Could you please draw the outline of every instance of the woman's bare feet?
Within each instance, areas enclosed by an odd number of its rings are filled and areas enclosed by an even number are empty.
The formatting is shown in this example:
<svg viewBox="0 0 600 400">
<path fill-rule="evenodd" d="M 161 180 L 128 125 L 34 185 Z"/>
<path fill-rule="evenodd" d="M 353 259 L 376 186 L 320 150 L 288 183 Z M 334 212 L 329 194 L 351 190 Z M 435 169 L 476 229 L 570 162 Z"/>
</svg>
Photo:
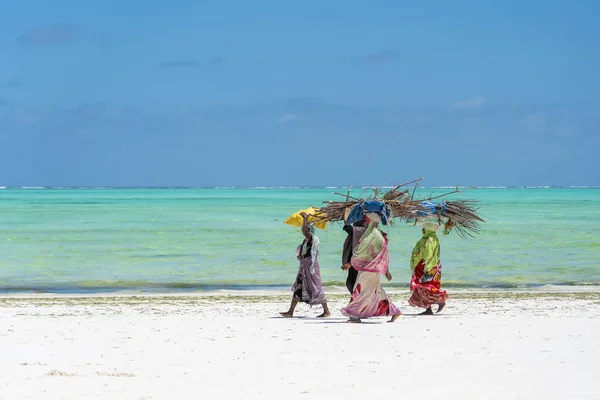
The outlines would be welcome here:
<svg viewBox="0 0 600 400">
<path fill-rule="evenodd" d="M 399 312 L 392 316 L 392 318 L 387 322 L 391 323 L 395 322 L 402 314 L 400 311 Z"/>
<path fill-rule="evenodd" d="M 330 317 L 331 314 L 328 312 L 323 312 L 323 313 L 317 316 L 317 318 L 323 318 Z"/>
<path fill-rule="evenodd" d="M 360 323 L 362 322 L 360 318 L 356 318 L 350 317 L 348 321 L 345 322 L 348 323 Z"/>
<path fill-rule="evenodd" d="M 420 315 L 433 315 L 433 311 L 432 311 L 431 307 L 428 307 L 425 311 L 419 314 Z"/>
<path fill-rule="evenodd" d="M 441 302 L 438 306 L 438 309 L 436 313 L 438 313 L 442 311 L 446 304 L 444 301 L 442 304 Z"/>
<path fill-rule="evenodd" d="M 289 312 L 280 312 L 279 314 L 284 317 L 287 318 L 291 318 L 293 317 L 293 313 L 292 313 L 288 311 Z"/>
</svg>

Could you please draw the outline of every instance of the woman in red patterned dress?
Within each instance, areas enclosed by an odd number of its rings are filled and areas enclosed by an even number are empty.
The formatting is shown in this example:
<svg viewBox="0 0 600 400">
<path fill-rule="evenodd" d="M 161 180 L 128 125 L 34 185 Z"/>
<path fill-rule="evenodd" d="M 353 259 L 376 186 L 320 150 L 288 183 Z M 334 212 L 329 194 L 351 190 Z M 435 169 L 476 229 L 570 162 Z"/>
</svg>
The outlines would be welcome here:
<svg viewBox="0 0 600 400">
<path fill-rule="evenodd" d="M 443 309 L 448 298 L 446 291 L 441 289 L 441 273 L 440 248 L 439 241 L 436 232 L 440 225 L 429 222 L 424 224 L 422 230 L 423 236 L 417 243 L 414 248 L 411 256 L 410 265 L 412 272 L 410 287 L 412 294 L 409 300 L 410 306 L 425 308 L 426 310 L 420 315 L 433 315 L 431 304 L 438 304 L 438 313 Z"/>
</svg>

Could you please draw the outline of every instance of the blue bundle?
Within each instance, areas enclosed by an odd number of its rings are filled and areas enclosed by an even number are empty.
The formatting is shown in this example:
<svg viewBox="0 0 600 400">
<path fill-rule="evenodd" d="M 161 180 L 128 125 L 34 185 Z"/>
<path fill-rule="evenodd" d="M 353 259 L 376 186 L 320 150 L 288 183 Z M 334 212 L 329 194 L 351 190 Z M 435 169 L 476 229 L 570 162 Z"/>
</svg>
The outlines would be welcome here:
<svg viewBox="0 0 600 400">
<path fill-rule="evenodd" d="M 380 217 L 383 225 L 386 225 L 391 213 L 389 207 L 384 203 L 380 201 L 371 200 L 373 201 L 365 201 L 357 204 L 353 207 L 348 216 L 346 223 L 350 225 L 362 220 L 365 213 L 377 213 Z"/>
<path fill-rule="evenodd" d="M 417 214 L 420 217 L 425 217 L 438 216 L 438 210 L 441 215 L 445 214 L 446 206 L 446 201 L 444 200 L 438 203 L 430 201 L 424 201 L 419 204 L 420 208 Z"/>
</svg>

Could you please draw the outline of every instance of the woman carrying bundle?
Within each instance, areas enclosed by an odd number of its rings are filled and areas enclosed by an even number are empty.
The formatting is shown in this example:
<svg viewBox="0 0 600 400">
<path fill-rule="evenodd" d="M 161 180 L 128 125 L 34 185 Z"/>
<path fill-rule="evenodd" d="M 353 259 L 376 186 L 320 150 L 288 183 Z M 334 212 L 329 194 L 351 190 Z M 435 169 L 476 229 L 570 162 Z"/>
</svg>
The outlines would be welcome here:
<svg viewBox="0 0 600 400">
<path fill-rule="evenodd" d="M 384 316 L 391 316 L 390 322 L 394 322 L 401 314 L 397 307 L 393 304 L 381 285 L 380 275 L 385 275 L 388 280 L 392 278 L 388 270 L 389 264 L 388 241 L 387 236 L 377 226 L 382 220 L 378 213 L 367 213 L 363 216 L 367 227 L 353 255 L 351 264 L 358 272 L 351 299 L 349 304 L 341 310 L 342 314 L 350 318 L 349 322 L 361 322 L 361 318 Z"/>
<path fill-rule="evenodd" d="M 311 305 L 318 304 L 322 304 L 324 312 L 317 317 L 329 317 L 330 313 L 322 286 L 319 261 L 319 250 L 320 242 L 318 238 L 315 234 L 315 228 L 313 224 L 308 223 L 308 216 L 304 211 L 301 215 L 303 219 L 302 231 L 304 238 L 302 244 L 297 247 L 296 254 L 299 261 L 299 267 L 295 283 L 292 287 L 293 296 L 289 310 L 286 312 L 279 312 L 284 317 L 291 318 L 298 303 L 303 302 Z"/>
<path fill-rule="evenodd" d="M 448 298 L 446 291 L 441 289 L 441 274 L 440 247 L 438 238 L 436 232 L 440 224 L 428 222 L 423 224 L 422 230 L 423 236 L 414 247 L 410 261 L 410 265 L 412 273 L 410 285 L 410 290 L 412 294 L 409 300 L 410 306 L 425 308 L 426 310 L 420 315 L 433 315 L 431 304 L 438 304 L 438 313 L 443 309 Z"/>
<path fill-rule="evenodd" d="M 342 270 L 348 271 L 346 282 L 346 287 L 352 296 L 358 273 L 358 271 L 352 267 L 351 262 L 354 251 L 366 229 L 366 226 L 363 219 L 352 224 L 345 223 L 343 228 L 347 235 L 343 246 L 342 257 Z M 349 207 L 346 211 L 344 221 L 348 220 Z"/>
</svg>

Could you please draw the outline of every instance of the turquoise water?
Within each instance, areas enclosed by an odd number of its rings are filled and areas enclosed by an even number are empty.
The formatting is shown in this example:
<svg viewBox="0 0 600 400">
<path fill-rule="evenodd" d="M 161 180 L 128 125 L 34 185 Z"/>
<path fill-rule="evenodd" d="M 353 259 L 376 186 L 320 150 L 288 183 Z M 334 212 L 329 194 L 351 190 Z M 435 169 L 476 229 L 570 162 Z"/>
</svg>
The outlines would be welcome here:
<svg viewBox="0 0 600 400">
<path fill-rule="evenodd" d="M 294 251 L 302 239 L 300 230 L 281 223 L 291 212 L 335 198 L 330 189 L 37 189 L 0 189 L 0 291 L 74 291 L 83 290 L 107 291 L 121 289 L 164 289 L 247 288 L 257 286 L 289 286 L 294 279 L 297 266 Z M 473 239 L 463 240 L 455 234 L 441 236 L 444 285 L 474 287 L 513 287 L 552 284 L 598 285 L 600 281 L 600 188 L 496 188 L 468 190 L 455 196 L 481 200 L 481 213 L 486 220 L 481 233 Z M 400 222 L 389 229 L 391 265 L 394 285 L 407 286 L 410 276 L 408 261 L 412 248 L 420 236 L 420 229 Z M 340 268 L 340 254 L 345 235 L 340 225 L 330 225 L 326 231 L 317 231 L 322 243 L 321 260 L 323 281 L 329 285 L 343 285 L 345 274 Z M 445 189 L 425 189 L 423 193 L 442 193 Z"/>
</svg>

